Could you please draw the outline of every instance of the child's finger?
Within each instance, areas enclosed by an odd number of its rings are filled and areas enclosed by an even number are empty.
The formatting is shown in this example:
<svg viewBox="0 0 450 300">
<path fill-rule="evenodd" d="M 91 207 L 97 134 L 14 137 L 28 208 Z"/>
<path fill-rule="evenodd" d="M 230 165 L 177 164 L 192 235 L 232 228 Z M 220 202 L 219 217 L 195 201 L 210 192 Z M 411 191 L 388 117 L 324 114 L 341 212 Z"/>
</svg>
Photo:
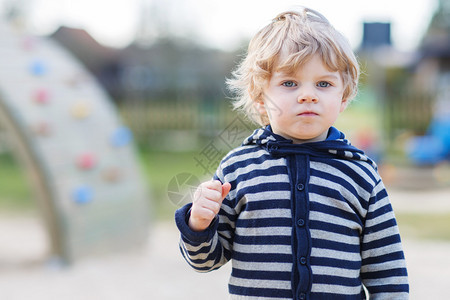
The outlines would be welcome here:
<svg viewBox="0 0 450 300">
<path fill-rule="evenodd" d="M 222 200 L 222 188 L 217 189 L 206 186 L 199 186 L 195 194 L 195 200 L 199 201 L 202 199 L 218 202 Z"/>
<path fill-rule="evenodd" d="M 226 197 L 231 189 L 231 184 L 227 182 L 225 182 L 222 186 L 222 200 Z"/>
</svg>

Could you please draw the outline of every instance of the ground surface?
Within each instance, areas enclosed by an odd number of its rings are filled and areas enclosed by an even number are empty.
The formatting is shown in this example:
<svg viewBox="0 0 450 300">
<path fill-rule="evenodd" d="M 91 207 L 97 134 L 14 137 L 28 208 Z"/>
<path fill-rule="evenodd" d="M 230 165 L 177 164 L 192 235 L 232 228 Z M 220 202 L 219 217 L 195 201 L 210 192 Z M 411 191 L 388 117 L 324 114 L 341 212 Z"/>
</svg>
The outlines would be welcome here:
<svg viewBox="0 0 450 300">
<path fill-rule="evenodd" d="M 199 274 L 192 271 L 182 259 L 177 247 L 178 235 L 174 223 L 169 221 L 153 224 L 147 247 L 130 253 L 85 259 L 68 268 L 62 268 L 47 258 L 47 242 L 38 218 L 32 215 L 0 215 L 0 299 L 9 300 L 132 300 L 177 300 L 182 299 L 191 300 L 228 299 L 226 286 L 230 269 L 229 265 L 218 271 L 206 274 Z M 450 283 L 450 242 L 444 242 L 404 239 L 404 247 L 410 275 L 411 299 L 448 299 L 447 289 Z M 394 191 L 390 192 L 392 202 L 396 211 L 450 211 L 450 189 L 431 192 L 415 192 Z"/>
</svg>

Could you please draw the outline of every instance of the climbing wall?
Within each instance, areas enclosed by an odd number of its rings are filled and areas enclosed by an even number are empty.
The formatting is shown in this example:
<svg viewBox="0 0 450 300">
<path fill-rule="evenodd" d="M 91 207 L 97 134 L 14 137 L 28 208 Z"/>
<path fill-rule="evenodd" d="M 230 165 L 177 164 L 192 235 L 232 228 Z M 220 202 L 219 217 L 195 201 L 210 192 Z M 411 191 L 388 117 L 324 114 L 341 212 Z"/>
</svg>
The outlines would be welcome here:
<svg viewBox="0 0 450 300">
<path fill-rule="evenodd" d="M 63 49 L 51 40 L 31 36 L 0 23 L 0 120 L 14 140 L 16 152 L 28 172 L 49 235 L 52 251 L 55 256 L 67 261 L 73 261 L 82 256 L 105 253 L 133 247 L 146 241 L 148 225 L 148 197 L 145 182 L 141 176 L 135 155 L 132 134 L 129 129 L 122 124 L 110 99 L 84 67 Z"/>
</svg>

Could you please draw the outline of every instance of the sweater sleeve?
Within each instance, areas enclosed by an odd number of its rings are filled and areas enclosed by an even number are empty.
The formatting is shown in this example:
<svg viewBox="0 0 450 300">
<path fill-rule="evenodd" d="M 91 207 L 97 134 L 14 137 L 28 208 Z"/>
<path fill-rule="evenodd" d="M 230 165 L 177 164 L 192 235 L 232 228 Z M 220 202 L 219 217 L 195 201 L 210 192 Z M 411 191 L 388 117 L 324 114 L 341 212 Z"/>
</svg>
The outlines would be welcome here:
<svg viewBox="0 0 450 300">
<path fill-rule="evenodd" d="M 362 261 L 361 276 L 364 284 L 368 290 L 370 295 L 370 299 L 378 300 L 385 299 L 409 299 L 409 289 L 406 265 L 397 223 L 386 191 L 381 179 L 375 187 L 371 195 L 362 238 L 361 249 Z"/>
<path fill-rule="evenodd" d="M 190 266 L 199 272 L 208 272 L 219 268 L 231 259 L 231 250 L 234 231 L 231 229 L 235 227 L 230 223 L 232 218 L 228 212 L 234 210 L 229 207 L 230 202 L 227 196 L 224 200 L 219 213 L 208 228 L 200 232 L 196 232 L 190 229 L 188 222 L 190 215 L 190 209 L 193 204 L 188 204 L 176 211 L 175 216 L 175 220 L 178 228 L 181 234 L 180 245 L 180 250 L 184 258 Z M 214 179 L 220 179 L 216 175 Z"/>
</svg>

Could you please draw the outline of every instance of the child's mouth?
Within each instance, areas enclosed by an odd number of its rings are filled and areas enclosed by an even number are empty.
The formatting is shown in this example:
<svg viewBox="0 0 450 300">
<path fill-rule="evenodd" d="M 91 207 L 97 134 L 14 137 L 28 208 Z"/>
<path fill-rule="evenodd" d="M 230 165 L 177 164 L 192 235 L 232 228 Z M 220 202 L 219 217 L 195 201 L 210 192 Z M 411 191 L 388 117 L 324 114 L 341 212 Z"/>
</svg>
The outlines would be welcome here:
<svg viewBox="0 0 450 300">
<path fill-rule="evenodd" d="M 297 115 L 302 116 L 317 116 L 318 114 L 314 112 L 310 111 L 308 111 L 300 113 Z"/>
</svg>

